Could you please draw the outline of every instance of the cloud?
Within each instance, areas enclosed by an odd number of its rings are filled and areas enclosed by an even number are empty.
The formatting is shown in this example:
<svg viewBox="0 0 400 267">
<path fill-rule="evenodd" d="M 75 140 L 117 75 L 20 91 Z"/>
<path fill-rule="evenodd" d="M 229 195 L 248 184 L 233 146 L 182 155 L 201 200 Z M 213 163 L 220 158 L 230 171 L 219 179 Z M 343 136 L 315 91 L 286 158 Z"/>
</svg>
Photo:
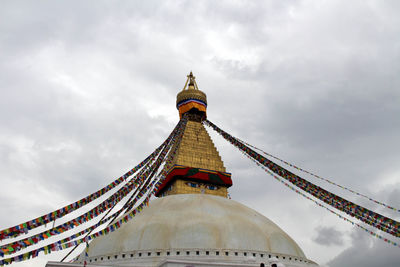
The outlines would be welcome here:
<svg viewBox="0 0 400 267">
<path fill-rule="evenodd" d="M 343 235 L 341 232 L 332 227 L 320 227 L 316 229 L 317 231 L 317 236 L 312 239 L 319 244 L 326 246 L 339 245 L 343 245 L 344 243 L 342 235 Z"/>
<path fill-rule="evenodd" d="M 375 266 L 390 267 L 395 267 L 399 266 L 400 261 L 400 257 L 398 252 L 398 248 L 391 245 L 383 242 L 377 239 L 371 239 L 366 235 L 364 231 L 360 230 L 355 230 L 351 235 L 352 242 L 352 246 L 344 251 L 328 263 L 326 264 L 330 267 L 349 266 L 358 266 L 371 267 Z"/>
</svg>

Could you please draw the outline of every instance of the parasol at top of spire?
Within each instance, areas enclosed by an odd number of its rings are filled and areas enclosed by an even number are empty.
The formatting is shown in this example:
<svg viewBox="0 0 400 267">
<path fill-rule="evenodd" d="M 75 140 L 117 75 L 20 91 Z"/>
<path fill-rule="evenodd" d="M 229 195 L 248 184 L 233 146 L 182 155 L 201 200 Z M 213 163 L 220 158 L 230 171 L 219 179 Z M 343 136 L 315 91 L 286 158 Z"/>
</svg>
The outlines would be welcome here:
<svg viewBox="0 0 400 267">
<path fill-rule="evenodd" d="M 207 98 L 205 93 L 199 90 L 196 82 L 195 77 L 191 71 L 187 78 L 185 85 L 182 91 L 178 93 L 176 105 L 179 112 L 181 118 L 183 114 L 188 112 L 191 113 L 201 114 L 204 120 L 206 118 Z"/>
</svg>

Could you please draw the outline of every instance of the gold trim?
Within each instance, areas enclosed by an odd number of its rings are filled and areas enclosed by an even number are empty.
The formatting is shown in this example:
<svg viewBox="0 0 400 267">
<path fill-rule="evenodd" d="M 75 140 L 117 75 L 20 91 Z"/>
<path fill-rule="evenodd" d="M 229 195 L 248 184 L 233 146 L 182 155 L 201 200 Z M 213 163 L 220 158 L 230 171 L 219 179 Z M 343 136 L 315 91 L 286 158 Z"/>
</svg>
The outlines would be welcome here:
<svg viewBox="0 0 400 267">
<path fill-rule="evenodd" d="M 176 104 L 184 100 L 191 99 L 196 99 L 202 101 L 206 104 L 207 104 L 207 98 L 205 93 L 199 90 L 189 89 L 190 90 L 185 90 L 178 93 L 177 95 L 177 99 Z"/>
</svg>

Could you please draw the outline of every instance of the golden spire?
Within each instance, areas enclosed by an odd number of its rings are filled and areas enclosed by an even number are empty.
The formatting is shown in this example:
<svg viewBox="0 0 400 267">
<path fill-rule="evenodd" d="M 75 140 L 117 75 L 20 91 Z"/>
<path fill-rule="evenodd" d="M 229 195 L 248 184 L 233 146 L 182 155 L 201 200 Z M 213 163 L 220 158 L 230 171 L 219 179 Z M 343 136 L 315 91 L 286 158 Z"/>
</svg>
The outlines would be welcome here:
<svg viewBox="0 0 400 267">
<path fill-rule="evenodd" d="M 206 113 L 207 101 L 205 93 L 198 89 L 193 73 L 191 71 L 187 78 L 184 88 L 177 96 L 177 107 L 181 117 L 184 113 L 188 115 L 188 120 L 180 142 L 173 150 L 177 152 L 170 159 L 173 165 L 159 189 L 155 195 L 159 197 L 164 195 L 179 194 L 188 194 L 201 193 L 210 194 L 227 197 L 227 188 L 232 185 L 231 174 L 227 173 L 222 160 L 211 138 L 201 122 L 206 118 Z"/>
</svg>

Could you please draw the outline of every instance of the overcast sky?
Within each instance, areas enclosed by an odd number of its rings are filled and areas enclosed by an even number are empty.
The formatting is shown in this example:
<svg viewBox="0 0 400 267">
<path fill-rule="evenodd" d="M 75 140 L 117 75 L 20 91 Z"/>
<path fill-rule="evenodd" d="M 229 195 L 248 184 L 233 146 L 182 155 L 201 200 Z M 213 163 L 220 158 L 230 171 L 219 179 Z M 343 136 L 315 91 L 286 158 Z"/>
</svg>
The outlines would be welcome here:
<svg viewBox="0 0 400 267">
<path fill-rule="evenodd" d="M 150 154 L 168 135 L 178 121 L 178 113 L 175 107 L 176 95 L 183 88 L 187 74 L 193 69 L 199 87 L 208 97 L 208 118 L 226 131 L 283 159 L 400 209 L 400 1 L 306 1 L 99 1 L 2 1 L 0 5 L 0 158 L 0 228 L 5 228 L 56 209 L 91 193 L 118 177 Z M 296 241 L 308 257 L 323 266 L 392 267 L 400 265 L 400 249 L 376 239 L 284 187 L 218 136 L 210 132 L 227 168 L 232 174 L 234 184 L 230 191 L 232 198 L 258 211 L 276 223 Z M 381 208 L 367 201 L 308 176 L 303 176 L 309 180 L 349 199 L 398 220 L 400 213 Z M 43 266 L 48 259 L 61 260 L 64 252 L 13 266 Z"/>
</svg>

